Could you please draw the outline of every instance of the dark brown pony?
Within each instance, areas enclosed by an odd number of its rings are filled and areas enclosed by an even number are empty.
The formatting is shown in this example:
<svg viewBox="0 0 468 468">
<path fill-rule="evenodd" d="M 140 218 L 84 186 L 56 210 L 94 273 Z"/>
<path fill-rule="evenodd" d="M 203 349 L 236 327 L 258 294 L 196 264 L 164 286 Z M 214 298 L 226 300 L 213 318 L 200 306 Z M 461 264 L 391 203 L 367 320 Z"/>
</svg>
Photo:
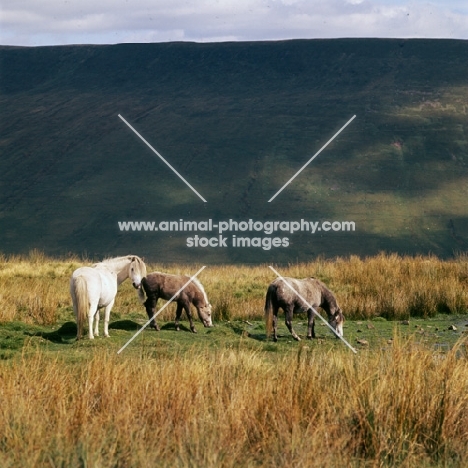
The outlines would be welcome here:
<svg viewBox="0 0 468 468">
<path fill-rule="evenodd" d="M 154 317 L 156 306 L 159 299 L 169 300 L 190 280 L 190 276 L 166 274 L 159 272 L 154 272 L 149 274 L 141 280 L 142 287 L 139 291 L 140 300 L 145 305 L 146 311 L 150 320 Z M 177 304 L 175 324 L 176 330 L 180 330 L 179 321 L 184 309 L 190 323 L 190 328 L 193 333 L 197 333 L 192 318 L 190 307 L 192 303 L 197 310 L 198 315 L 205 327 L 212 327 L 211 312 L 211 306 L 201 283 L 195 277 L 176 297 L 174 300 Z M 156 330 L 160 329 L 154 318 L 150 326 Z"/>
<path fill-rule="evenodd" d="M 343 327 L 344 317 L 340 308 L 332 292 L 318 279 L 311 277 L 306 279 L 282 278 L 278 278 L 269 285 L 266 296 L 265 309 L 265 315 L 267 326 L 267 332 L 271 332 L 271 323 L 273 326 L 273 338 L 276 343 L 277 339 L 277 327 L 278 311 L 281 307 L 285 314 L 285 323 L 294 339 L 301 340 L 292 327 L 293 312 L 307 312 L 308 320 L 308 328 L 307 339 L 315 338 L 315 315 L 311 307 L 317 310 L 318 306 L 324 309 L 327 314 L 329 324 L 334 329 L 337 336 L 343 336 Z M 284 283 L 287 281 L 288 285 Z"/>
</svg>

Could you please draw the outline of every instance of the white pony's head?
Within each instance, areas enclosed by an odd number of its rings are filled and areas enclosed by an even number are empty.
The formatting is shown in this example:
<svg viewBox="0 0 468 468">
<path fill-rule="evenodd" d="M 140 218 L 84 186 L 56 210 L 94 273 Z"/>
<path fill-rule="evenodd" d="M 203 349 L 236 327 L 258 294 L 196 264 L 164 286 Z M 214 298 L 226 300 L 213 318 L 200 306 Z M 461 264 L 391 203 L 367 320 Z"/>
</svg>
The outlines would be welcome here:
<svg viewBox="0 0 468 468">
<path fill-rule="evenodd" d="M 146 275 L 146 266 L 144 262 L 137 256 L 133 256 L 130 263 L 129 268 L 129 276 L 135 289 L 140 289 L 142 280 Z"/>
</svg>

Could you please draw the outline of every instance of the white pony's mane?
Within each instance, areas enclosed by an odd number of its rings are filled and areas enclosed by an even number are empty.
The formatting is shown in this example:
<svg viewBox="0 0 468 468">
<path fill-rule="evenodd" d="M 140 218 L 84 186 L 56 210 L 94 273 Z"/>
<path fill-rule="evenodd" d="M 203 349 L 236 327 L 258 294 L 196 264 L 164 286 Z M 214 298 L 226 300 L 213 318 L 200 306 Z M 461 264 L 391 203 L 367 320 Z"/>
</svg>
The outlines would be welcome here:
<svg viewBox="0 0 468 468">
<path fill-rule="evenodd" d="M 92 265 L 93 268 L 105 268 L 116 273 L 118 278 L 118 283 L 119 285 L 129 277 L 130 277 L 130 266 L 134 260 L 138 265 L 142 276 L 146 276 L 146 266 L 142 259 L 135 255 L 125 255 L 127 256 L 122 256 L 110 258 L 106 258 L 99 262 Z"/>
<path fill-rule="evenodd" d="M 135 255 L 124 255 L 126 256 L 112 257 L 108 257 L 103 259 L 102 261 L 94 263 L 93 266 L 94 267 L 101 264 L 107 265 L 105 264 L 114 264 L 126 261 L 128 261 L 133 258 L 135 258 L 139 264 L 144 263 L 142 259 L 139 256 Z"/>
<path fill-rule="evenodd" d="M 135 258 L 140 259 L 138 256 L 134 255 L 123 255 L 125 256 L 113 257 L 109 257 L 104 259 L 100 262 L 97 263 L 104 263 L 117 262 L 132 258 L 134 257 Z"/>
</svg>

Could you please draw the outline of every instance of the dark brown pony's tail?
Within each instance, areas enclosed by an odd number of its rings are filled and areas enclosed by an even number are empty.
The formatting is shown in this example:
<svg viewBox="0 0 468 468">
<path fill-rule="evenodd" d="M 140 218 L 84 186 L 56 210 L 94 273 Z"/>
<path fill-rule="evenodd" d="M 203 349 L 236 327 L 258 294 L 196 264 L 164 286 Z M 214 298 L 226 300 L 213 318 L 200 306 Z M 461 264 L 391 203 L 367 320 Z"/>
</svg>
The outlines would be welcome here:
<svg viewBox="0 0 468 468">
<path fill-rule="evenodd" d="M 265 324 L 267 338 L 271 337 L 273 326 L 272 316 L 273 308 L 272 298 L 274 293 L 275 293 L 275 289 L 273 285 L 270 285 L 267 291 L 264 310 Z"/>
</svg>

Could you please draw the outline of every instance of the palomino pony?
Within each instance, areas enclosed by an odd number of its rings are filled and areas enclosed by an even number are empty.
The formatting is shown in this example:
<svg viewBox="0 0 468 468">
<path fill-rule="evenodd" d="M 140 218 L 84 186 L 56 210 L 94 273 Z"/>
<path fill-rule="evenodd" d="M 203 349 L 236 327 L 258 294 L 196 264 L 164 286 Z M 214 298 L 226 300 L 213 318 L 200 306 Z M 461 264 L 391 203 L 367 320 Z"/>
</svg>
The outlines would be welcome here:
<svg viewBox="0 0 468 468">
<path fill-rule="evenodd" d="M 308 321 L 308 328 L 307 339 L 315 338 L 315 315 L 310 306 L 317 310 L 318 306 L 324 309 L 327 314 L 329 324 L 334 330 L 337 337 L 343 336 L 343 327 L 344 317 L 340 308 L 332 292 L 318 279 L 311 277 L 306 279 L 283 278 L 278 278 L 269 285 L 266 296 L 265 309 L 265 315 L 267 326 L 267 330 L 271 330 L 271 316 L 273 312 L 273 338 L 276 343 L 277 339 L 277 327 L 278 311 L 281 307 L 285 314 L 285 322 L 290 332 L 295 340 L 300 341 L 299 337 L 292 328 L 292 318 L 294 312 L 303 312 L 307 311 Z M 286 281 L 294 290 L 294 291 L 284 282 Z"/>
<path fill-rule="evenodd" d="M 129 255 L 104 260 L 89 267 L 81 267 L 74 271 L 70 280 L 70 291 L 72 298 L 74 311 L 77 323 L 77 339 L 81 339 L 83 331 L 84 322 L 87 315 L 89 328 L 89 339 L 99 335 L 99 309 L 105 308 L 104 335 L 109 338 L 108 328 L 110 313 L 114 303 L 118 287 L 125 280 L 130 277 L 133 285 L 138 290 L 141 286 L 141 280 L 146 274 L 146 266 L 139 256 Z M 94 335 L 93 332 L 93 320 L 95 320 Z"/>
<path fill-rule="evenodd" d="M 142 286 L 138 293 L 141 301 L 145 306 L 149 320 L 153 319 L 157 303 L 159 298 L 166 300 L 170 299 L 190 280 L 190 276 L 168 274 L 157 272 L 153 272 L 144 277 L 141 282 Z M 202 284 L 195 277 L 178 295 L 174 300 L 177 302 L 176 317 L 175 324 L 176 330 L 180 330 L 179 321 L 182 314 L 182 310 L 185 310 L 190 323 L 190 328 L 193 333 L 196 333 L 190 308 L 191 303 L 195 306 L 199 317 L 205 327 L 212 327 L 211 313 L 212 309 Z M 152 320 L 151 327 L 156 330 L 160 329 L 155 320 Z"/>
</svg>

